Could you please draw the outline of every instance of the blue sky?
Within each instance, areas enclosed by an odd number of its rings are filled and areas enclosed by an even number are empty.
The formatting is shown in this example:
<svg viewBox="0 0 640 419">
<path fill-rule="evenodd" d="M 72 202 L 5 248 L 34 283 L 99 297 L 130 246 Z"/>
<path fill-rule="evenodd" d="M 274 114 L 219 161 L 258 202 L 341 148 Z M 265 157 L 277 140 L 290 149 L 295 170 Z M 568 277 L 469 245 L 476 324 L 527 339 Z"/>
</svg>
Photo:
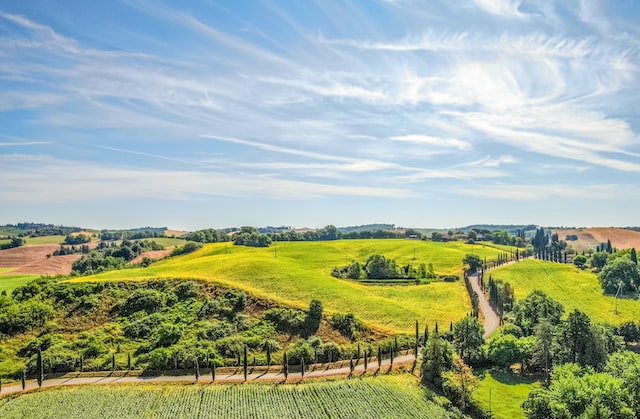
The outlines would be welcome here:
<svg viewBox="0 0 640 419">
<path fill-rule="evenodd" d="M 104 228 L 121 228 L 150 225 L 189 229 L 246 225 L 338 226 L 381 222 L 420 227 L 448 227 L 479 223 L 535 223 L 545 225 L 640 225 L 640 26 L 640 4 L 636 1 L 551 1 L 477 0 L 465 2 L 396 0 L 316 1 L 6 1 L 0 2 L 0 223 L 38 221 Z"/>
</svg>

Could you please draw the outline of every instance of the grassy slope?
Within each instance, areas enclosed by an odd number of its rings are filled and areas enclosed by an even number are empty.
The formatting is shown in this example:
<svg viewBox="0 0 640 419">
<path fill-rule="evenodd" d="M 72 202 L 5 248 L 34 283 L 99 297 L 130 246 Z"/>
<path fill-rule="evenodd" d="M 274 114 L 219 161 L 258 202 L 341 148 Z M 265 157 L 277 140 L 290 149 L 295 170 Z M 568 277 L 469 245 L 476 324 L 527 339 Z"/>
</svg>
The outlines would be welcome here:
<svg viewBox="0 0 640 419">
<path fill-rule="evenodd" d="M 6 290 L 8 294 L 14 289 L 40 277 L 42 275 L 22 274 L 18 274 L 14 275 L 8 274 L 0 275 L 0 292 Z M 0 269 L 0 273 L 10 270 L 14 268 L 10 268 L 8 269 Z"/>
<path fill-rule="evenodd" d="M 36 237 L 30 238 L 32 237 L 25 237 L 26 245 L 30 245 L 53 244 L 60 244 L 64 242 L 66 236 L 60 235 L 55 236 L 46 236 Z"/>
<path fill-rule="evenodd" d="M 492 411 L 492 417 L 500 419 L 514 419 L 525 418 L 525 414 L 521 407 L 522 403 L 526 400 L 530 392 L 540 386 L 539 382 L 535 380 L 527 378 L 522 378 L 509 372 L 491 370 L 484 373 L 484 377 L 481 382 L 473 397 L 480 407 L 486 412 Z M 489 406 L 489 394 L 491 391 L 491 406 Z"/>
<path fill-rule="evenodd" d="M 331 417 L 338 418 L 373 417 L 414 418 L 418 417 L 441 418 L 449 416 L 445 410 L 425 399 L 424 390 L 420 388 L 414 376 L 398 375 L 361 379 L 306 383 L 294 385 L 255 384 L 241 385 L 133 385 L 69 387 L 44 390 L 11 398 L 0 399 L 0 416 L 7 418 L 37 417 L 46 412 L 47 417 L 106 417 L 131 418 L 146 417 L 189 418 L 193 417 L 280 418 L 316 418 Z"/>
<path fill-rule="evenodd" d="M 188 242 L 183 239 L 171 238 L 150 238 L 146 239 L 141 239 L 139 240 L 144 240 L 155 241 L 156 243 L 165 247 L 178 246 L 182 246 Z"/>
<path fill-rule="evenodd" d="M 588 271 L 583 271 L 573 266 L 535 260 L 526 260 L 521 262 L 503 267 L 491 272 L 494 279 L 501 279 L 513 285 L 515 289 L 516 299 L 522 299 L 536 289 L 540 289 L 556 300 L 563 304 L 566 314 L 577 308 L 586 313 L 594 322 L 605 322 L 616 324 L 629 320 L 637 320 L 640 316 L 640 300 L 618 299 L 618 314 L 613 314 L 614 298 L 603 294 L 596 275 Z"/>
<path fill-rule="evenodd" d="M 414 245 L 416 250 L 416 263 L 433 261 L 436 273 L 460 273 L 461 261 L 465 254 L 473 252 L 483 257 L 492 258 L 499 251 L 492 248 L 460 243 L 438 243 L 403 240 L 345 240 L 330 242 L 282 242 L 269 248 L 251 248 L 222 243 L 208 245 L 193 254 L 161 261 L 148 268 L 114 271 L 90 277 L 73 279 L 79 281 L 133 280 L 160 277 L 193 278 L 211 280 L 227 286 L 232 286 L 279 303 L 306 308 L 314 297 L 322 301 L 326 312 L 353 312 L 372 327 L 390 332 L 412 332 L 415 320 L 432 325 L 437 321 L 443 324 L 458 320 L 471 309 L 463 281 L 452 283 L 437 282 L 418 286 L 371 286 L 330 277 L 332 268 L 354 259 L 364 263 L 369 255 L 376 253 L 395 258 L 400 265 L 412 262 Z"/>
</svg>

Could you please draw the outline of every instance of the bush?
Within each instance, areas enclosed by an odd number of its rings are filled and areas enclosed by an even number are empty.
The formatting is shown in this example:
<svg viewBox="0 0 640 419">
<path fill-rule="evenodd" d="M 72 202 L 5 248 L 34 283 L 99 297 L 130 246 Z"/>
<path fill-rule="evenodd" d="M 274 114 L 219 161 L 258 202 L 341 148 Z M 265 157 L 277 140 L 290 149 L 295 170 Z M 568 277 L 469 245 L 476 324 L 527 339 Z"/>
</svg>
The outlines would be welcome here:
<svg viewBox="0 0 640 419">
<path fill-rule="evenodd" d="M 264 319 L 274 324 L 274 325 L 278 331 L 294 334 L 300 334 L 303 329 L 305 323 L 306 315 L 304 311 L 296 309 L 276 307 L 266 310 L 264 313 Z"/>
<path fill-rule="evenodd" d="M 162 323 L 158 328 L 156 335 L 157 335 L 156 344 L 157 347 L 168 347 L 173 345 L 179 341 L 182 336 L 182 330 L 176 325 L 169 323 Z"/>
<path fill-rule="evenodd" d="M 52 306 L 43 302 L 37 301 L 29 301 L 22 303 L 6 306 L 0 314 L 0 333 L 8 335 L 12 335 L 41 327 L 49 320 L 53 319 L 54 311 Z"/>
<path fill-rule="evenodd" d="M 162 319 L 162 317 L 156 313 L 149 316 L 146 316 L 138 320 L 134 321 L 130 323 L 124 327 L 123 332 L 124 336 L 131 339 L 137 339 L 146 338 L 152 335 L 153 333 L 160 324 Z"/>
<path fill-rule="evenodd" d="M 122 310 L 125 315 L 144 310 L 149 314 L 157 311 L 163 308 L 165 300 L 164 295 L 156 290 L 144 289 L 136 289 L 133 293 L 125 302 L 123 305 Z"/>
<path fill-rule="evenodd" d="M 203 244 L 193 242 L 189 242 L 184 245 L 185 246 L 180 247 L 176 247 L 171 253 L 170 256 L 176 256 L 191 253 L 201 248 Z"/>
<path fill-rule="evenodd" d="M 150 369 L 159 370 L 163 370 L 168 368 L 170 364 L 172 357 L 171 350 L 164 348 L 157 348 L 149 353 L 149 363 L 148 365 Z"/>
<path fill-rule="evenodd" d="M 338 330 L 342 335 L 354 341 L 364 329 L 363 325 L 361 321 L 357 319 L 353 313 L 343 314 L 337 314 L 333 315 L 330 320 L 330 323 L 334 329 Z"/>
<path fill-rule="evenodd" d="M 199 284 L 194 281 L 187 281 L 179 284 L 175 287 L 174 291 L 179 300 L 184 300 L 197 297 L 199 294 Z"/>
</svg>

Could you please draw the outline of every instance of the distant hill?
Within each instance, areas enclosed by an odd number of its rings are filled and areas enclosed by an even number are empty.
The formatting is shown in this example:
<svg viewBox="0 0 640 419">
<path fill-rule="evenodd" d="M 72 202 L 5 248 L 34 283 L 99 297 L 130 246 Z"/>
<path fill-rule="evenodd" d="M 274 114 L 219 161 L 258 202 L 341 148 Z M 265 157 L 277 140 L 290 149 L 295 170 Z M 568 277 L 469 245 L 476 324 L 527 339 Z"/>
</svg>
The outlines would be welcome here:
<svg viewBox="0 0 640 419">
<path fill-rule="evenodd" d="M 525 232 L 529 231 L 536 230 L 537 226 L 532 224 L 526 225 L 514 225 L 510 224 L 506 225 L 486 224 L 478 224 L 476 225 L 471 225 L 464 227 L 453 229 L 452 230 L 456 231 L 460 230 L 466 232 L 473 230 L 473 229 L 488 230 L 492 231 L 497 230 L 505 230 L 511 233 L 511 234 L 515 234 L 516 232 L 524 230 Z"/>
<path fill-rule="evenodd" d="M 65 235 L 82 231 L 85 230 L 79 227 L 39 223 L 30 223 L 24 222 L 22 223 L 0 225 L 0 238 L 10 236 L 28 236 L 35 237 L 44 236 Z"/>
<path fill-rule="evenodd" d="M 395 224 L 367 224 L 367 225 L 340 227 L 337 229 L 342 233 L 360 232 L 365 231 L 375 231 L 379 230 L 386 231 L 390 231 L 395 229 Z"/>
<path fill-rule="evenodd" d="M 598 244 L 605 243 L 610 240 L 613 247 L 618 249 L 633 248 L 640 250 L 640 232 L 631 229 L 610 227 L 594 227 L 592 228 L 562 229 L 553 229 L 552 231 L 558 234 L 560 240 L 565 240 L 572 247 L 579 252 L 590 249 L 595 249 Z"/>
</svg>

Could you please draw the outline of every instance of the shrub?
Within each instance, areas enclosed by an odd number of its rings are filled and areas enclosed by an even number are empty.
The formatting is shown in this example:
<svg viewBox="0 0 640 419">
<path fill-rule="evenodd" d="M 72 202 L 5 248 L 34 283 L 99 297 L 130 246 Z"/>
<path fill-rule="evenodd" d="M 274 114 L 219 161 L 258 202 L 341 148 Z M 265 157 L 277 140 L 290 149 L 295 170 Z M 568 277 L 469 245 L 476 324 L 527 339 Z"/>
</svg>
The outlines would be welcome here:
<svg viewBox="0 0 640 419">
<path fill-rule="evenodd" d="M 129 314 L 143 310 L 150 314 L 161 309 L 164 305 L 165 300 L 163 294 L 155 290 L 143 289 L 137 289 L 132 294 L 125 302 L 122 308 L 124 314 Z"/>
<path fill-rule="evenodd" d="M 353 313 L 343 314 L 338 314 L 333 315 L 330 320 L 330 323 L 334 329 L 338 330 L 342 335 L 352 340 L 356 339 L 364 328 L 362 322 L 356 318 Z"/>
<path fill-rule="evenodd" d="M 172 357 L 171 350 L 164 348 L 157 348 L 149 353 L 149 365 L 148 363 L 150 369 L 161 370 L 168 368 Z"/>
</svg>

